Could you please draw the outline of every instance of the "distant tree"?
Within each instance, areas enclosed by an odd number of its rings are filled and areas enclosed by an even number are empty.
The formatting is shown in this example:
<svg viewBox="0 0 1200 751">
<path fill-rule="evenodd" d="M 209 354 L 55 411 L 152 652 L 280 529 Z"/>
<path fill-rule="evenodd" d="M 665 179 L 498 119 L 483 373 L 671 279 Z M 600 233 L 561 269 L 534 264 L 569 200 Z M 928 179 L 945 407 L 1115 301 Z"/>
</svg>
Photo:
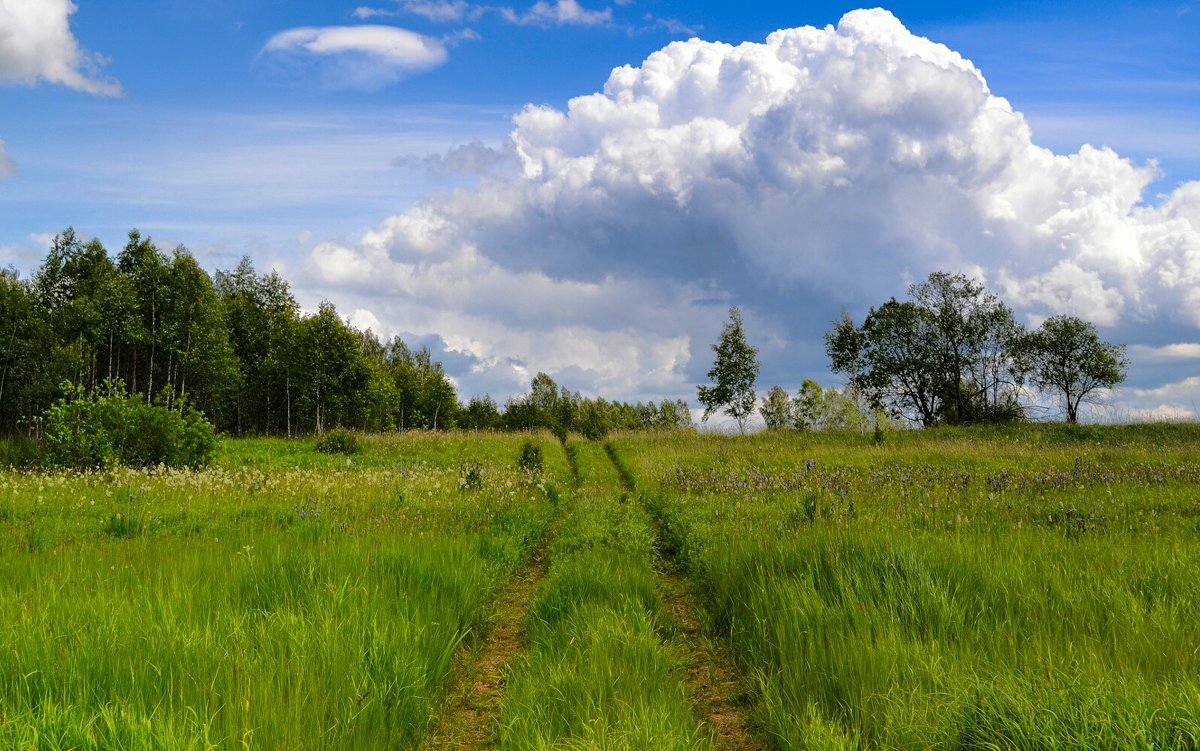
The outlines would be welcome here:
<svg viewBox="0 0 1200 751">
<path fill-rule="evenodd" d="M 793 403 L 793 413 L 794 423 L 797 429 L 806 431 L 818 429 L 823 426 L 825 418 L 825 401 L 823 388 L 817 383 L 810 379 L 805 379 L 802 384 Z"/>
<path fill-rule="evenodd" d="M 535 419 L 537 427 L 553 428 L 556 407 L 559 399 L 559 387 L 549 375 L 543 372 L 538 372 L 531 382 L 529 397 L 529 402 L 536 415 Z"/>
<path fill-rule="evenodd" d="M 1124 381 L 1128 364 L 1125 346 L 1102 341 L 1094 325 L 1072 316 L 1055 316 L 1045 321 L 1040 328 L 1023 338 L 1018 349 L 1018 358 L 1032 383 L 1039 388 L 1055 392 L 1063 396 L 1068 423 L 1077 423 L 1080 403 L 1091 402 L 1097 390 L 1110 388 Z"/>
<path fill-rule="evenodd" d="M 736 420 L 740 433 L 745 433 L 745 422 L 754 410 L 757 399 L 754 388 L 759 371 L 756 348 L 750 346 L 746 339 L 740 310 L 735 306 L 729 309 L 729 320 L 724 326 L 718 341 L 712 348 L 716 355 L 715 363 L 707 374 L 713 385 L 698 386 L 698 399 L 705 408 L 702 420 L 706 421 L 712 413 L 722 408 L 725 413 Z"/>
<path fill-rule="evenodd" d="M 297 341 L 300 360 L 298 377 L 300 398 L 306 415 L 311 414 L 313 427 L 319 435 L 329 428 L 345 425 L 352 412 L 351 401 L 366 384 L 369 375 L 360 353 L 360 343 L 354 331 L 340 319 L 333 304 L 322 300 L 316 314 L 302 320 L 299 325 Z"/>
<path fill-rule="evenodd" d="M 786 391 L 781 387 L 776 385 L 771 388 L 760 407 L 759 411 L 765 422 L 767 430 L 781 430 L 794 428 L 796 424 L 793 401 Z"/>
<path fill-rule="evenodd" d="M 41 371 L 44 359 L 43 350 L 47 333 L 43 321 L 36 313 L 35 300 L 28 284 L 20 280 L 16 272 L 8 269 L 0 269 L 0 433 L 13 433 L 22 420 L 26 420 L 40 411 L 41 403 L 38 397 L 39 387 L 47 385 Z"/>
<path fill-rule="evenodd" d="M 496 402 L 488 395 L 472 397 L 466 407 L 462 412 L 459 419 L 460 427 L 477 430 L 496 430 L 502 426 L 501 417 Z"/>
<path fill-rule="evenodd" d="M 214 284 L 224 308 L 230 343 L 238 362 L 237 391 L 233 400 L 228 427 L 240 435 L 243 431 L 291 434 L 291 413 L 292 383 L 297 364 L 294 343 L 299 316 L 299 309 L 287 282 L 276 272 L 259 276 L 249 257 L 243 257 L 234 271 L 217 271 Z"/>
</svg>

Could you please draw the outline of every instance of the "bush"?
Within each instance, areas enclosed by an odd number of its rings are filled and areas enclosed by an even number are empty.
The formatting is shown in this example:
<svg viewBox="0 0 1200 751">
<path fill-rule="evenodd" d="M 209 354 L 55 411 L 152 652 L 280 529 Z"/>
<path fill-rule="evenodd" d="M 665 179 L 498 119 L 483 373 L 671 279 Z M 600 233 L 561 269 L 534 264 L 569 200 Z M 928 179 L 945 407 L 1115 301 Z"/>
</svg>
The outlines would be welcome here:
<svg viewBox="0 0 1200 751">
<path fill-rule="evenodd" d="M 527 472 L 533 475 L 539 475 L 543 472 L 544 462 L 543 453 L 541 447 L 535 444 L 531 440 L 526 440 L 523 445 L 518 460 L 518 468 Z"/>
<path fill-rule="evenodd" d="M 199 466 L 207 463 L 216 449 L 217 439 L 215 428 L 183 399 L 175 400 L 174 406 L 168 407 L 161 403 L 148 404 L 139 396 L 127 394 L 122 381 L 105 381 L 100 391 L 88 393 L 81 387 L 64 384 L 65 396 L 49 408 L 44 415 L 45 433 L 49 462 L 53 465 L 76 468 L 105 468 L 119 465 L 142 466 Z M 162 400 L 169 401 L 172 394 L 166 392 Z"/>
<path fill-rule="evenodd" d="M 360 451 L 360 444 L 356 435 L 348 430 L 338 429 L 326 433 L 316 442 L 316 449 L 319 453 L 354 455 Z"/>
</svg>

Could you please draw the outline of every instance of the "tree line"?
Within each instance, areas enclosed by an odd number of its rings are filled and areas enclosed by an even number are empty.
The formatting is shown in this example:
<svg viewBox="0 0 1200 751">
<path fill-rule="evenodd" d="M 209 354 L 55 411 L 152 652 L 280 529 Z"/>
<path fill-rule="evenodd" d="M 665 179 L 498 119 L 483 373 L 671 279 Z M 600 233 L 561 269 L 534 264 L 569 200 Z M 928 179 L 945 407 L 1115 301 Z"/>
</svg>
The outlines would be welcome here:
<svg viewBox="0 0 1200 751">
<path fill-rule="evenodd" d="M 860 325 L 844 313 L 824 338 L 832 371 L 847 378 L 845 391 L 827 390 L 807 379 L 795 397 L 775 385 L 758 408 L 768 428 L 820 429 L 877 426 L 889 421 L 930 426 L 1005 422 L 1026 419 L 1042 397 L 1057 399 L 1069 423 L 1078 422 L 1080 407 L 1125 380 L 1128 363 L 1125 346 L 1102 341 L 1094 325 L 1075 316 L 1058 315 L 1047 319 L 1034 331 L 1027 330 L 1000 299 L 972 277 L 938 271 L 909 287 L 909 300 L 891 300 L 870 309 Z M 741 431 L 756 407 L 757 351 L 746 342 L 740 310 L 734 307 L 717 343 L 713 345 L 715 364 L 708 374 L 713 384 L 699 386 L 698 399 L 705 407 L 705 420 L 718 408 L 736 420 Z"/>
<path fill-rule="evenodd" d="M 114 259 L 98 240 L 83 241 L 70 227 L 55 238 L 43 263 L 27 281 L 11 269 L 0 269 L 0 435 L 35 434 L 46 410 L 65 396 L 118 388 L 151 402 L 169 405 L 186 403 L 199 410 L 222 432 L 235 435 L 296 435 L 343 427 L 370 431 L 453 428 L 504 429 L 546 428 L 597 435 L 618 429 L 691 424 L 685 403 L 633 404 L 581 397 L 539 372 L 526 395 L 509 399 L 502 408 L 486 395 L 461 403 L 453 383 L 427 347 L 411 348 L 399 336 L 385 342 L 369 330 L 359 331 L 341 318 L 332 302 L 322 302 L 315 314 L 303 315 L 285 279 L 276 272 L 258 273 L 250 259 L 209 276 L 184 246 L 167 253 L 135 230 Z"/>
</svg>

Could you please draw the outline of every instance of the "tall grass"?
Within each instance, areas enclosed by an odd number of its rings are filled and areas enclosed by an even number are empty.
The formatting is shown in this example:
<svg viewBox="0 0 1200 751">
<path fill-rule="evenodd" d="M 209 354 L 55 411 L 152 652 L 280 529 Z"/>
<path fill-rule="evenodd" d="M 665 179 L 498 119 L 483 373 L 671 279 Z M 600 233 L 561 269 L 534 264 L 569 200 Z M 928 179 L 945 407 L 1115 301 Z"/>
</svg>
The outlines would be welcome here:
<svg viewBox="0 0 1200 751">
<path fill-rule="evenodd" d="M 545 492 L 520 471 L 503 446 L 472 455 L 452 445 L 429 441 L 404 447 L 404 461 L 342 462 L 319 469 L 291 469 L 262 449 L 264 461 L 204 471 L 0 474 L 0 613 L 0 747 L 105 749 L 244 748 L 414 748 L 437 709 L 453 651 L 485 624 L 493 594 L 539 540 L 551 514 Z M 464 454 L 479 467 L 479 487 L 463 489 L 456 462 Z"/>
<path fill-rule="evenodd" d="M 707 594 L 710 629 L 727 637 L 756 683 L 759 719 L 780 748 L 1137 748 L 1190 749 L 1200 744 L 1200 552 L 1200 473 L 1195 442 L 1177 439 L 1190 425 L 1152 435 L 1162 451 L 1152 452 L 1142 430 L 1106 429 L 1078 437 L 1043 428 L 1002 433 L 910 434 L 879 447 L 808 436 L 765 436 L 740 442 L 702 438 L 663 445 L 644 437 L 626 439 L 620 450 L 657 489 L 650 504 L 667 530 L 668 542 Z"/>
</svg>

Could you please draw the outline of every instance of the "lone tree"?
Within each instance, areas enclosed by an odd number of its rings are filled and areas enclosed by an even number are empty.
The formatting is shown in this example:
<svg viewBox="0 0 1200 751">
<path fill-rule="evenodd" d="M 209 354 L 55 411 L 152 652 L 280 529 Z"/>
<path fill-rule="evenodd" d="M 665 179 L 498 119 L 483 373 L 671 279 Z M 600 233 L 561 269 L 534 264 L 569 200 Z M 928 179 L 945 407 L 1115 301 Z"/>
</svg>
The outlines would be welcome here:
<svg viewBox="0 0 1200 751">
<path fill-rule="evenodd" d="M 1125 353 L 1125 346 L 1101 341 L 1094 325 L 1073 316 L 1055 316 L 1045 321 L 1040 328 L 1023 337 L 1018 348 L 1018 357 L 1031 382 L 1038 388 L 1059 393 L 1064 397 L 1068 424 L 1077 424 L 1079 404 L 1092 401 L 1096 390 L 1110 388 L 1124 381 L 1129 362 Z"/>
<path fill-rule="evenodd" d="M 724 407 L 723 412 L 736 420 L 740 433 L 744 433 L 746 419 L 753 414 L 757 399 L 754 388 L 759 369 L 757 350 L 746 342 L 740 310 L 735 306 L 729 309 L 729 320 L 724 326 L 719 339 L 712 347 L 716 355 L 716 361 L 706 376 L 714 383 L 710 386 L 702 385 L 698 386 L 698 400 L 706 407 L 701 421 L 706 421 L 713 412 Z"/>
</svg>

